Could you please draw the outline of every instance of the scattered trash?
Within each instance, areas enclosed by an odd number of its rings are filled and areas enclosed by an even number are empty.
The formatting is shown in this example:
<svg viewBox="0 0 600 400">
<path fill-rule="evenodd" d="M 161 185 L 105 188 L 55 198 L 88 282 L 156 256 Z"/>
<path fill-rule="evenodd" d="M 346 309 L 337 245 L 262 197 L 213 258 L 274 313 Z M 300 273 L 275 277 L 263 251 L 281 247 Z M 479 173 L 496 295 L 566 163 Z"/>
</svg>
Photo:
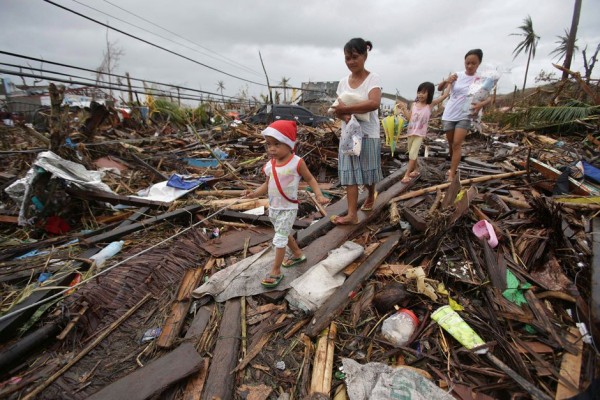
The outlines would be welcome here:
<svg viewBox="0 0 600 400">
<path fill-rule="evenodd" d="M 145 343 L 153 340 L 159 337 L 162 332 L 162 328 L 158 327 L 154 328 L 151 328 L 145 331 L 140 341 L 140 343 Z"/>
<path fill-rule="evenodd" d="M 385 320 L 382 325 L 381 332 L 384 338 L 386 339 L 395 346 L 400 347 L 408 343 L 410 338 L 411 338 L 419 324 L 419 321 L 417 317 L 411 310 L 405 309 L 400 309 L 395 313 L 393 314 Z"/>
</svg>

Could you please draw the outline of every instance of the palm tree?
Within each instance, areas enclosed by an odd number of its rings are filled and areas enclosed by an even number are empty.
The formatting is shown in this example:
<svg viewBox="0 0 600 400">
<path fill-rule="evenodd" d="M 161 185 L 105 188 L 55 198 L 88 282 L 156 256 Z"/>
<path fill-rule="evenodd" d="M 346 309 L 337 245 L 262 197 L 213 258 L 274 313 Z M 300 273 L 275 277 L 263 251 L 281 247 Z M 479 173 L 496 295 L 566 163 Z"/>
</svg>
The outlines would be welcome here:
<svg viewBox="0 0 600 400">
<path fill-rule="evenodd" d="M 283 86 L 284 104 L 287 104 L 287 85 L 289 82 L 291 78 L 282 77 L 281 80 L 280 84 Z"/>
<path fill-rule="evenodd" d="M 225 102 L 223 94 L 223 90 L 225 89 L 224 82 L 220 80 L 217 83 L 217 90 L 219 90 L 221 94 L 222 98 L 223 106 L 225 106 Z"/>
<path fill-rule="evenodd" d="M 513 52 L 514 56 L 513 61 L 524 49 L 528 54 L 528 56 L 525 74 L 523 86 L 523 91 L 525 89 L 528 71 L 531 59 L 535 57 L 535 53 L 538 42 L 540 38 L 535 32 L 533 28 L 533 24 L 530 16 L 528 15 L 524 20 L 522 26 L 518 27 L 521 31 L 520 33 L 515 33 L 510 35 L 518 36 L 522 36 L 524 38 L 516 47 Z"/>
<path fill-rule="evenodd" d="M 582 0 L 575 0 L 574 5 L 574 11 L 573 13 L 571 27 L 569 31 L 569 40 L 566 48 L 564 64 L 565 69 L 570 69 L 572 57 L 576 46 L 575 46 L 577 31 L 580 15 Z M 565 70 L 562 75 L 562 80 L 566 80 L 568 76 L 568 72 Z"/>
<path fill-rule="evenodd" d="M 568 45 L 570 34 L 569 36 L 569 31 L 565 29 L 565 36 L 557 36 L 558 40 L 556 41 L 557 47 L 553 51 L 548 54 L 552 55 L 556 55 L 556 59 L 559 60 L 566 56 Z M 575 44 L 573 48 L 573 53 L 580 50 L 576 44 Z M 578 39 L 575 39 L 575 43 L 576 41 Z"/>
</svg>

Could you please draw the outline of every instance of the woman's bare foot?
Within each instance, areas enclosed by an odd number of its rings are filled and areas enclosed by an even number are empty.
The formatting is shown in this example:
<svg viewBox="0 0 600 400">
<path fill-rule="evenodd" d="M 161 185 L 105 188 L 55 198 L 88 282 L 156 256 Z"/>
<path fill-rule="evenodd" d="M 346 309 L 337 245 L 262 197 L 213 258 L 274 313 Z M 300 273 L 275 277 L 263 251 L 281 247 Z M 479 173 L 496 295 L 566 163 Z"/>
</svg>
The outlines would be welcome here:
<svg viewBox="0 0 600 400">
<path fill-rule="evenodd" d="M 348 215 L 344 216 L 331 215 L 330 220 L 334 225 L 355 225 L 359 223 L 358 218 L 357 216 L 353 217 L 349 217 Z"/>
</svg>

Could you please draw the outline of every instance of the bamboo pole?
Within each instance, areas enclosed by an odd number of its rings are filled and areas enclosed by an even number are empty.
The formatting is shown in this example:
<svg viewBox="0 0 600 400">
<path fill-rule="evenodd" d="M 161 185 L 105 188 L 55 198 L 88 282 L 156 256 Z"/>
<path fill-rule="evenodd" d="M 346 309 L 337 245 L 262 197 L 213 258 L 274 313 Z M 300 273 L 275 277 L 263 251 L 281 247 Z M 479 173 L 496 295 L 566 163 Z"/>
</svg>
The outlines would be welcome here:
<svg viewBox="0 0 600 400">
<path fill-rule="evenodd" d="M 324 207 L 318 202 L 314 193 L 307 191 L 305 192 L 309 195 L 308 196 L 312 202 L 316 207 L 319 212 L 323 217 L 327 217 L 327 213 Z"/>
<path fill-rule="evenodd" d="M 448 188 L 451 184 L 451 182 L 446 182 L 446 183 L 414 191 L 409 192 L 391 199 L 390 202 L 395 202 L 405 200 L 419 196 L 437 191 L 439 189 L 443 189 Z M 460 182 L 461 185 L 466 185 L 476 183 L 485 182 L 490 180 L 507 178 L 512 177 L 523 175 L 528 172 L 524 170 L 514 172 L 499 174 L 484 176 L 462 180 Z"/>
<path fill-rule="evenodd" d="M 43 383 L 31 392 L 26 395 L 22 400 L 30 400 L 34 398 L 50 385 L 65 372 L 69 369 L 88 353 L 101 342 L 115 329 L 124 321 L 132 315 L 136 311 L 152 296 L 151 293 L 147 293 L 141 300 L 118 319 L 115 321 L 106 329 L 89 345 L 85 348 L 74 358 L 58 371 L 52 375 Z"/>
<path fill-rule="evenodd" d="M 324 329 L 317 342 L 317 346 L 315 354 L 313 371 L 311 381 L 309 394 L 320 393 L 324 394 L 328 396 L 331 389 L 331 384 L 333 365 L 334 351 L 337 328 L 334 322 L 332 322 L 329 328 Z"/>
</svg>

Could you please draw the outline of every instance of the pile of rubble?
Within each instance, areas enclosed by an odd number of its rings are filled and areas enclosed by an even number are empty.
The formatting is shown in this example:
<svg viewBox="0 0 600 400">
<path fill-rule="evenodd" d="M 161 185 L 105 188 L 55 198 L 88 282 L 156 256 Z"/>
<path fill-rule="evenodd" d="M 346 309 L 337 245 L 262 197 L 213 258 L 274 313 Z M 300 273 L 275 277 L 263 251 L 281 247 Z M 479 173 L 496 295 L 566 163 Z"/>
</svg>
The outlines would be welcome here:
<svg viewBox="0 0 600 400">
<path fill-rule="evenodd" d="M 241 199 L 242 191 L 262 184 L 261 168 L 267 160 L 260 126 L 231 123 L 209 127 L 113 118 L 110 110 L 94 109 L 77 130 L 73 120 L 52 121 L 49 135 L 26 126 L 0 127 L 1 149 L 0 271 L 1 293 L 0 398 L 188 399 L 397 398 L 567 398 L 581 392 L 598 377 L 599 239 L 592 234 L 599 231 L 600 189 L 576 163 L 597 158 L 600 147 L 592 130 L 564 137 L 518 130 L 502 131 L 493 123 L 467 138 L 458 178 L 444 182 L 449 163 L 446 141 L 436 128 L 426 140 L 417 178 L 403 184 L 405 141 L 401 139 L 394 154 L 383 146 L 384 180 L 376 186 L 379 194 L 371 212 L 360 211 L 358 225 L 334 227 L 327 216 L 348 211 L 343 189 L 337 182 L 338 124 L 316 128 L 300 127 L 298 151 L 332 203 L 323 210 L 317 207 L 305 187 L 295 228 L 298 242 L 307 256 L 307 262 L 290 269 L 275 292 L 261 287 L 260 282 L 272 261 L 272 228 L 265 214 L 266 199 Z M 400 342 L 389 321 L 404 308 L 417 319 Z M 447 324 L 435 316 L 445 311 L 460 322 Z M 456 332 L 456 326 L 473 331 L 474 342 Z"/>
</svg>

